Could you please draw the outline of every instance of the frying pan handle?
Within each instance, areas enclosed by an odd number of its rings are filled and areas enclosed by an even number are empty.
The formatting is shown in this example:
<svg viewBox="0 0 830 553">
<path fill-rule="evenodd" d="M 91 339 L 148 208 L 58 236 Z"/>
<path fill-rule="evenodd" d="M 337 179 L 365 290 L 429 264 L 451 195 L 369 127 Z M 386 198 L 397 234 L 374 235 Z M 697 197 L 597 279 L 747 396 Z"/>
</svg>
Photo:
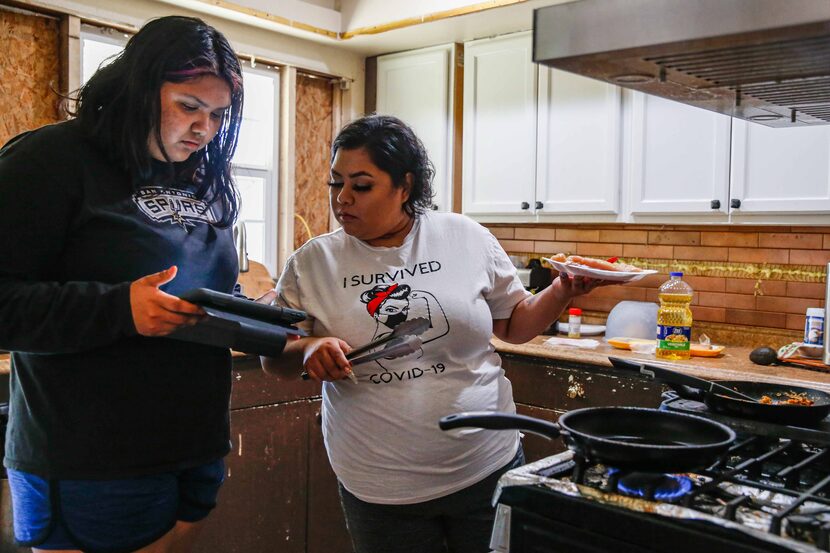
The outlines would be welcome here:
<svg viewBox="0 0 830 553">
<path fill-rule="evenodd" d="M 706 392 L 696 387 L 688 386 L 689 382 L 684 382 L 684 375 L 670 371 L 664 371 L 660 368 L 651 366 L 640 362 L 636 362 L 614 357 L 608 357 L 614 367 L 631 372 L 635 372 L 652 380 L 661 382 L 671 387 L 682 398 L 698 401 L 704 401 Z"/>
<path fill-rule="evenodd" d="M 679 397 L 704 403 L 706 395 L 705 391 L 697 388 L 693 388 L 682 384 L 669 383 L 665 383 L 676 392 Z"/>
<path fill-rule="evenodd" d="M 477 412 L 465 412 L 448 415 L 439 419 L 439 427 L 444 430 L 466 427 L 482 428 L 494 430 L 522 430 L 540 435 L 549 439 L 557 438 L 563 433 L 558 425 L 544 420 L 517 414 L 498 412 L 481 411 Z"/>
</svg>

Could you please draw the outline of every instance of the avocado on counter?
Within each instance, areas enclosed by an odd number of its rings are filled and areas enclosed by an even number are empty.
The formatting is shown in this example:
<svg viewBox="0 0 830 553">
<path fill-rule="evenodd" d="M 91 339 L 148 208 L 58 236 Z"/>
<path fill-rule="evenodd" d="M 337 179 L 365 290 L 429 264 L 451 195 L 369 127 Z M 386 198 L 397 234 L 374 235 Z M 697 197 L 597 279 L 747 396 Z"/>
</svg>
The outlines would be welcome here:
<svg viewBox="0 0 830 553">
<path fill-rule="evenodd" d="M 769 347 L 759 347 L 752 351 L 749 356 L 750 359 L 753 363 L 761 365 L 770 365 L 778 362 L 777 350 Z"/>
</svg>

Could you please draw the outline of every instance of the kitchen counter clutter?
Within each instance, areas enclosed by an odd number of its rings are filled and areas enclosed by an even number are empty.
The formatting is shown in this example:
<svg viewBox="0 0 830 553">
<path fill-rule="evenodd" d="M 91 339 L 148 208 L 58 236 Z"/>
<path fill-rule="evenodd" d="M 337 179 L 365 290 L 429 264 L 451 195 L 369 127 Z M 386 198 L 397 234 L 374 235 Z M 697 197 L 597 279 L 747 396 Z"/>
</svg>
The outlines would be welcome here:
<svg viewBox="0 0 830 553">
<path fill-rule="evenodd" d="M 658 360 L 652 355 L 640 354 L 630 351 L 613 348 L 600 337 L 598 346 L 594 350 L 569 346 L 549 346 L 543 344 L 549 336 L 539 336 L 524 344 L 510 344 L 493 337 L 492 342 L 499 353 L 504 353 L 583 365 L 595 365 L 605 368 L 612 367 L 608 357 L 616 357 L 640 361 L 645 363 L 666 365 L 692 375 L 711 380 L 747 380 L 786 383 L 830 391 L 830 373 L 779 365 L 762 366 L 752 363 L 749 359 L 750 347 L 726 347 L 722 356 L 711 358 L 694 357 L 689 360 L 669 362 Z"/>
<path fill-rule="evenodd" d="M 830 373 L 809 370 L 785 366 L 763 366 L 752 363 L 748 358 L 752 348 L 727 346 L 723 355 L 715 358 L 705 358 L 695 357 L 687 361 L 675 362 L 659 362 L 699 377 L 708 379 L 753 380 L 769 382 L 786 382 L 830 391 Z M 600 344 L 594 349 L 587 349 L 564 346 L 551 347 L 543 344 L 550 336 L 538 336 L 529 342 L 517 345 L 504 342 L 494 337 L 492 341 L 498 352 L 565 362 L 612 367 L 607 357 L 617 357 L 651 363 L 658 362 L 652 355 L 644 355 L 611 347 L 600 338 Z M 0 374 L 8 374 L 10 370 L 10 354 L 0 354 Z M 243 353 L 233 352 L 234 358 L 247 357 Z"/>
</svg>

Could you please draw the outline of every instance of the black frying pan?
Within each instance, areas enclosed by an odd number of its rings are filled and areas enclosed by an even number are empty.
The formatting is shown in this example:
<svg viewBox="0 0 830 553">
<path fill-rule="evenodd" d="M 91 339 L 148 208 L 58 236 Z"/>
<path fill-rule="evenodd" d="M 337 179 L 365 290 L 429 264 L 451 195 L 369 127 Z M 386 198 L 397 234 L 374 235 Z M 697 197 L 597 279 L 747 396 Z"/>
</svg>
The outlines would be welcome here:
<svg viewBox="0 0 830 553">
<path fill-rule="evenodd" d="M 830 414 L 830 394 L 824 391 L 792 385 L 745 381 L 716 381 L 717 385 L 726 387 L 756 400 L 751 401 L 728 396 L 713 389 L 703 389 L 683 374 L 652 365 L 615 358 L 608 358 L 614 366 L 621 369 L 638 372 L 647 377 L 666 384 L 673 388 L 681 397 L 703 402 L 713 412 L 745 418 L 790 425 L 810 425 L 818 423 Z M 776 401 L 785 400 L 788 393 L 803 394 L 808 399 L 813 400 L 813 405 L 765 404 L 758 401 L 765 395 Z"/>
<path fill-rule="evenodd" d="M 735 433 L 725 425 L 696 416 L 652 409 L 628 407 L 600 407 L 573 410 L 561 415 L 557 423 L 521 415 L 497 412 L 477 412 L 453 414 L 440 419 L 439 426 L 444 430 L 465 427 L 472 427 L 499 430 L 524 430 L 552 438 L 562 437 L 569 448 L 591 462 L 599 462 L 619 469 L 673 473 L 686 472 L 711 466 L 735 439 Z"/>
</svg>

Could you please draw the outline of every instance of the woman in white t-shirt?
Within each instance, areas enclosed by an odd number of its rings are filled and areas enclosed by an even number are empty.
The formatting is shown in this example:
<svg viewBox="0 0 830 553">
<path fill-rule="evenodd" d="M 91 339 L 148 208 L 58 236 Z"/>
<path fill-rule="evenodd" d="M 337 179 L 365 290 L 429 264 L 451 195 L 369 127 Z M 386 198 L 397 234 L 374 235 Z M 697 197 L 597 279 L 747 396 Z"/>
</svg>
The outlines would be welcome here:
<svg viewBox="0 0 830 553">
<path fill-rule="evenodd" d="M 448 434 L 439 430 L 438 418 L 453 412 L 487 410 L 515 412 L 511 386 L 489 341 L 493 334 L 507 342 L 522 343 L 540 334 L 560 315 L 572 298 L 592 290 L 600 281 L 560 275 L 548 288 L 533 297 L 523 288 L 507 256 L 489 230 L 459 214 L 431 212 L 433 169 L 424 147 L 409 127 L 394 117 L 372 115 L 350 123 L 339 133 L 332 146 L 330 206 L 342 228 L 310 240 L 290 257 L 276 287 L 277 303 L 309 313 L 304 325 L 310 336 L 288 344 L 281 359 L 262 358 L 265 371 L 291 375 L 304 368 L 312 378 L 323 381 L 323 429 L 328 456 L 340 483 L 341 499 L 350 533 L 357 553 L 486 552 L 495 511 L 490 502 L 496 481 L 505 470 L 524 462 L 518 433 L 473 429 Z M 420 316 L 430 320 L 430 327 L 421 336 L 424 345 L 411 355 L 351 367 L 345 355 L 354 347 L 389 333 L 401 322 Z"/>
</svg>

